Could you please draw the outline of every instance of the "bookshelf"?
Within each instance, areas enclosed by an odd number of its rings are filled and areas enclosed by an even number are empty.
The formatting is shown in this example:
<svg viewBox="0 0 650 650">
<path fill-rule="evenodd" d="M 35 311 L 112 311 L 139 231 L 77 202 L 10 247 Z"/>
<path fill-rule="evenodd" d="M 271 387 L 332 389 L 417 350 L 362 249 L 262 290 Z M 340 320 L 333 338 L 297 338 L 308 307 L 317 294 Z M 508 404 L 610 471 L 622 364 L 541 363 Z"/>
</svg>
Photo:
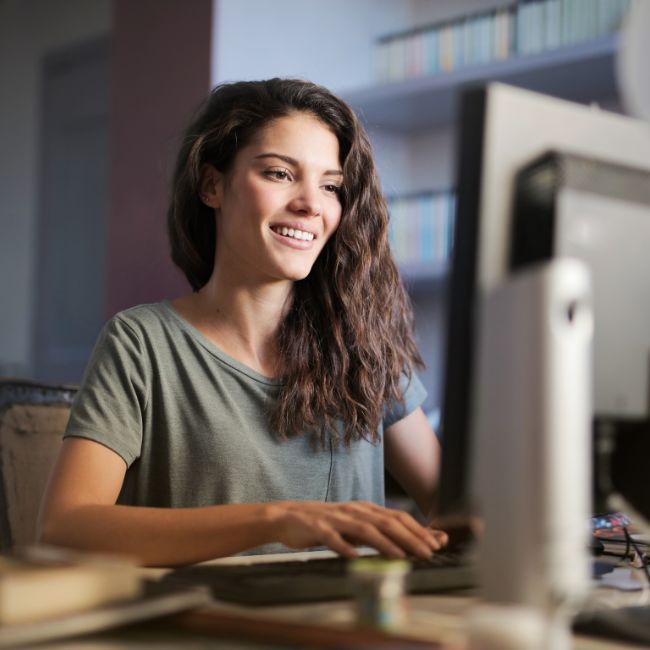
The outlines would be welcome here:
<svg viewBox="0 0 650 650">
<path fill-rule="evenodd" d="M 375 43 L 378 82 L 346 93 L 344 97 L 361 118 L 371 133 L 401 135 L 407 139 L 421 132 L 453 127 L 460 95 L 463 89 L 490 81 L 502 82 L 577 102 L 616 101 L 615 53 L 619 44 L 616 32 L 629 0 L 544 0 L 522 1 L 414 27 L 380 37 Z M 408 197 L 426 194 L 428 187 L 407 187 L 388 200 L 391 213 L 391 245 L 402 273 L 410 279 L 438 279 L 447 272 L 451 248 L 447 231 L 453 227 L 453 202 L 444 228 L 437 228 L 431 247 L 437 251 L 430 260 L 422 253 L 424 240 L 431 239 L 430 218 L 424 219 L 421 208 L 407 204 L 421 202 Z"/>
<path fill-rule="evenodd" d="M 611 101 L 616 99 L 615 58 L 619 36 L 613 34 L 590 41 L 559 47 L 555 49 L 462 68 L 429 76 L 423 76 L 371 86 L 348 93 L 345 97 L 369 129 L 386 131 L 408 135 L 417 131 L 454 126 L 458 99 L 463 88 L 489 81 L 498 81 L 578 102 L 589 102 L 597 99 Z M 448 260 L 409 262 L 403 260 L 407 257 L 403 252 L 396 256 L 402 274 L 410 283 L 443 279 L 449 269 Z M 392 218 L 405 218 L 394 213 Z M 395 203 L 395 197 L 388 202 Z"/>
<path fill-rule="evenodd" d="M 588 102 L 598 98 L 611 99 L 617 96 L 615 73 L 615 56 L 618 40 L 617 35 L 610 35 L 590 41 L 559 47 L 555 49 L 465 67 L 435 75 L 417 77 L 369 86 L 345 93 L 344 98 L 354 109 L 368 127 L 403 133 L 429 128 L 439 128 L 454 121 L 459 92 L 467 86 L 493 81 L 498 81 L 578 102 Z"/>
<path fill-rule="evenodd" d="M 403 277 L 412 281 L 423 279 L 437 279 L 444 278 L 448 271 L 449 256 L 453 243 L 453 230 L 455 210 L 455 194 L 450 191 L 417 193 L 388 198 L 388 205 L 391 216 L 389 227 L 389 239 L 394 258 L 399 267 Z"/>
</svg>

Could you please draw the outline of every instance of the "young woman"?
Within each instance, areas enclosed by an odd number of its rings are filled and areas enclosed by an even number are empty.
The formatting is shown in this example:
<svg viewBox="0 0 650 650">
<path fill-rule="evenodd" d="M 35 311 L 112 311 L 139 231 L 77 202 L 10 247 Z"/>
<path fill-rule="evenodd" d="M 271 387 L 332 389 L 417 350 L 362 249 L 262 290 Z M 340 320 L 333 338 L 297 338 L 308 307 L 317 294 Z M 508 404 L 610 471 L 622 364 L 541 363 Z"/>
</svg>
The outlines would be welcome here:
<svg viewBox="0 0 650 650">
<path fill-rule="evenodd" d="M 445 544 L 446 535 L 422 526 L 407 514 L 383 508 L 384 464 L 426 514 L 430 508 L 437 475 L 438 445 L 420 406 L 426 394 L 414 371 L 421 362 L 412 338 L 412 313 L 387 244 L 387 215 L 367 137 L 349 107 L 322 87 L 292 79 L 225 84 L 215 89 L 184 136 L 175 171 L 168 221 L 172 258 L 186 276 L 194 292 L 173 301 L 136 307 L 116 315 L 102 332 L 75 403 L 61 451 L 42 507 L 41 541 L 83 549 L 129 553 L 148 565 L 178 565 L 251 550 L 299 549 L 324 545 L 345 556 L 355 556 L 355 544 L 370 545 L 390 557 L 427 556 Z"/>
</svg>

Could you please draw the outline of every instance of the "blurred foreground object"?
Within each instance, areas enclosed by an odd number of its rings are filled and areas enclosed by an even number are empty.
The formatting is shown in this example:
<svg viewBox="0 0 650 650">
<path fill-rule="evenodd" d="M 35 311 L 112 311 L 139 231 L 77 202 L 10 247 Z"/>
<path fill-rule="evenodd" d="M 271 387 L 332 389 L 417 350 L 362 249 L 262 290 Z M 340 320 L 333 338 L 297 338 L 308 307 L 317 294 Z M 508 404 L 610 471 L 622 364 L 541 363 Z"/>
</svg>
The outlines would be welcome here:
<svg viewBox="0 0 650 650">
<path fill-rule="evenodd" d="M 74 553 L 48 547 L 35 547 L 18 556 L 0 556 L 0 629 L 7 625 L 26 624 L 92 609 L 104 604 L 132 598 L 140 594 L 142 582 L 132 563 L 115 558 Z"/>
</svg>

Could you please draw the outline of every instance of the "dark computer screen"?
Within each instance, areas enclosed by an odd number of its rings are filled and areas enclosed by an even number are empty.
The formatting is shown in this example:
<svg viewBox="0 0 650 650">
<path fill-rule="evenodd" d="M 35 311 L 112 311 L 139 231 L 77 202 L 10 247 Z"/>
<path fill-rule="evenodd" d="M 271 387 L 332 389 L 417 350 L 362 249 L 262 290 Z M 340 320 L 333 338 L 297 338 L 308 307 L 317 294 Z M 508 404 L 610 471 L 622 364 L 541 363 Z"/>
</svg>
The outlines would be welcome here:
<svg viewBox="0 0 650 650">
<path fill-rule="evenodd" d="M 481 172 L 482 146 L 484 133 L 485 89 L 467 91 L 461 101 L 459 122 L 457 170 L 457 208 L 454 231 L 448 312 L 444 388 L 441 424 L 442 460 L 438 499 L 438 515 L 468 515 L 473 511 L 468 499 L 469 481 L 467 460 L 470 453 L 470 435 L 471 383 L 474 355 L 474 300 L 476 285 Z"/>
</svg>

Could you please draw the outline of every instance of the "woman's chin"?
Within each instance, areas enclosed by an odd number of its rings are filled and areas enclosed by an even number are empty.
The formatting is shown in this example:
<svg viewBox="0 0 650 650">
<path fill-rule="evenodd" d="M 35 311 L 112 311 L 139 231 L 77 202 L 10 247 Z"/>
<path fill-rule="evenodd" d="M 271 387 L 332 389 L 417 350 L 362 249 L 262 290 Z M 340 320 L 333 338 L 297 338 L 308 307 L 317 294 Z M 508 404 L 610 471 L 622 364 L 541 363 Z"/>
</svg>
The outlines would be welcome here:
<svg viewBox="0 0 650 650">
<path fill-rule="evenodd" d="M 303 266 L 290 268 L 284 268 L 283 271 L 282 276 L 288 280 L 295 282 L 305 279 L 310 273 L 313 265 L 308 267 Z"/>
</svg>

